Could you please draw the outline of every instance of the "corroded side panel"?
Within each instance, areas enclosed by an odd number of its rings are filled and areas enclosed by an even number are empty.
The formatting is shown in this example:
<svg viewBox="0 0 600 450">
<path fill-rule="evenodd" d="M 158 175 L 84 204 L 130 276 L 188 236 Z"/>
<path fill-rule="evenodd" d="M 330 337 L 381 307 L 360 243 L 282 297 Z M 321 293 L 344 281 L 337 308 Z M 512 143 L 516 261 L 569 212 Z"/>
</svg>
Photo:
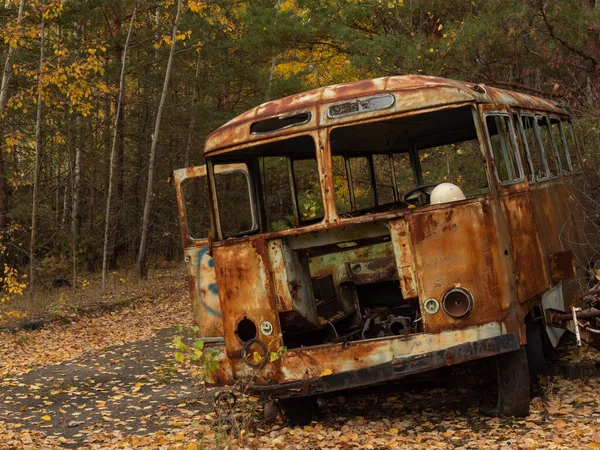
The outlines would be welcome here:
<svg viewBox="0 0 600 450">
<path fill-rule="evenodd" d="M 277 300 L 278 310 L 282 312 L 295 310 L 314 324 L 318 324 L 317 312 L 315 304 L 307 258 L 304 253 L 295 252 L 281 239 L 276 239 L 268 242 L 268 249 L 270 268 L 270 273 L 273 279 L 274 291 Z"/>
<path fill-rule="evenodd" d="M 198 336 L 203 337 L 218 337 L 223 336 L 222 316 L 213 258 L 208 253 L 208 247 L 191 247 L 184 250 L 185 259 L 187 263 L 187 268 L 194 321 L 199 328 Z"/>
<path fill-rule="evenodd" d="M 243 343 L 238 336 L 237 329 L 239 322 L 245 318 L 250 320 L 257 326 L 256 338 L 260 340 L 272 351 L 276 350 L 282 345 L 280 337 L 281 331 L 278 317 L 276 300 L 273 294 L 273 283 L 269 268 L 267 249 L 264 240 L 257 239 L 223 247 L 215 247 L 213 253 L 216 271 L 216 275 L 223 314 L 223 326 L 227 355 L 232 362 L 240 360 Z M 273 327 L 271 336 L 264 336 L 260 331 L 260 325 L 265 321 L 270 322 Z M 276 365 L 268 364 L 272 368 Z"/>
<path fill-rule="evenodd" d="M 555 182 L 539 183 L 531 186 L 532 204 L 536 222 L 544 225 L 539 227 L 539 234 L 542 247 L 545 257 L 550 254 L 560 252 L 564 249 L 560 239 L 561 231 L 569 216 L 568 207 L 565 203 L 567 199 L 563 197 L 565 193 L 560 182 L 554 181 Z"/>
<path fill-rule="evenodd" d="M 393 257 L 393 251 L 390 243 L 380 243 L 353 249 L 351 248 L 343 251 L 339 248 L 337 252 L 310 258 L 310 272 L 313 277 L 332 275 L 334 280 L 335 285 L 350 281 L 354 281 L 354 275 L 352 271 L 354 268 L 352 263 L 362 269 L 361 262 L 377 261 L 387 257 Z M 377 282 L 375 280 L 370 282 Z"/>
<path fill-rule="evenodd" d="M 396 259 L 397 270 L 403 297 L 407 299 L 417 297 L 418 293 L 414 264 L 414 259 L 410 237 L 407 224 L 405 218 L 400 219 L 389 222 L 389 227 L 394 250 Z"/>
<path fill-rule="evenodd" d="M 289 280 L 286 271 L 286 262 L 283 252 L 282 241 L 279 239 L 270 242 L 268 246 L 269 254 L 270 269 L 273 276 L 274 289 L 278 311 L 282 312 L 293 311 L 293 301 L 289 284 Z"/>
<path fill-rule="evenodd" d="M 568 310 L 571 301 L 581 290 L 577 277 L 584 279 L 586 274 L 583 268 L 589 261 L 589 253 L 590 247 L 589 242 L 590 236 L 586 236 L 585 221 L 581 219 L 582 212 L 578 201 L 574 197 L 574 188 L 568 180 L 564 180 L 533 185 L 531 189 L 532 194 L 533 210 L 537 221 L 547 225 L 539 228 L 540 236 L 546 264 L 550 274 L 552 270 L 552 259 L 566 251 L 570 251 L 580 269 L 575 278 L 567 279 L 563 278 L 562 288 L 565 303 L 564 310 Z M 569 277 L 573 272 L 567 271 L 561 276 L 555 273 L 552 281 L 554 285 L 558 282 L 560 277 Z"/>
<path fill-rule="evenodd" d="M 416 212 L 406 216 L 415 256 L 415 268 L 421 301 L 431 298 L 441 301 L 443 294 L 449 289 L 460 286 L 472 294 L 474 301 L 473 309 L 468 316 L 458 319 L 451 318 L 441 310 L 432 315 L 423 314 L 424 331 L 434 333 L 447 329 L 456 329 L 501 320 L 499 292 L 486 227 L 486 218 L 480 201 L 461 205 Z"/>
<path fill-rule="evenodd" d="M 547 290 L 550 285 L 548 277 L 547 265 L 542 251 L 536 218 L 532 213 L 533 207 L 529 191 L 519 192 L 501 198 L 502 207 L 511 243 L 510 251 L 512 259 L 518 298 L 520 302 L 525 302 Z"/>
</svg>

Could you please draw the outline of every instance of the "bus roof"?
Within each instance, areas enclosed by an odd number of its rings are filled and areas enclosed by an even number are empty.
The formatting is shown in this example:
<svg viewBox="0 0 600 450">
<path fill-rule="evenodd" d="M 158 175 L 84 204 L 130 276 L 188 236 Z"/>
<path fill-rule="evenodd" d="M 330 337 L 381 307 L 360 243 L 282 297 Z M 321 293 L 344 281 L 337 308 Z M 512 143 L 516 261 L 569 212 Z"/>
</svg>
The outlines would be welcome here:
<svg viewBox="0 0 600 450">
<path fill-rule="evenodd" d="M 226 152 L 230 148 L 241 144 L 255 142 L 270 138 L 307 131 L 315 128 L 359 121 L 387 115 L 464 103 L 497 103 L 529 109 L 566 114 L 565 110 L 556 102 L 529 95 L 488 86 L 436 77 L 416 75 L 393 76 L 333 85 L 300 93 L 262 104 L 234 118 L 213 132 L 207 139 L 204 152 L 206 156 Z M 395 98 L 393 105 L 384 109 L 331 118 L 327 113 L 329 107 L 336 104 L 391 93 Z M 253 133 L 250 128 L 256 122 L 302 112 L 308 113 L 306 122 L 287 128 L 286 127 L 270 132 Z"/>
</svg>

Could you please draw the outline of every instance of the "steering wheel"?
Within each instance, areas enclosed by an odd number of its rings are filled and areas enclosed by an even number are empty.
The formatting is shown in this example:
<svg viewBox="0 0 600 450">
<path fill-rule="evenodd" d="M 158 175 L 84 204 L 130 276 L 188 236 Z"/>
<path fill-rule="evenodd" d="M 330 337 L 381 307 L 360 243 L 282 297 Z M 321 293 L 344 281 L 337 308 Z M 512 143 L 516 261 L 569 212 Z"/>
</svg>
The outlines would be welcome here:
<svg viewBox="0 0 600 450">
<path fill-rule="evenodd" d="M 428 201 L 430 196 L 433 189 L 440 183 L 436 183 L 432 184 L 426 184 L 418 186 L 406 192 L 403 196 L 403 200 L 405 203 L 415 205 L 418 201 L 421 195 L 424 194 L 427 198 Z"/>
</svg>

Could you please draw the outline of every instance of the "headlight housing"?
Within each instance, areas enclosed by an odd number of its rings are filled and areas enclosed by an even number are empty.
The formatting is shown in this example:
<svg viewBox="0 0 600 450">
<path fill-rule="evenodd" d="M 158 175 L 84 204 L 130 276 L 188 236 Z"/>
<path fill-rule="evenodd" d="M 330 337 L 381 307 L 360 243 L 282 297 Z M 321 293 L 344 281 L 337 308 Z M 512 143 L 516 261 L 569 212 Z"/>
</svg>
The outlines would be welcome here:
<svg viewBox="0 0 600 450">
<path fill-rule="evenodd" d="M 469 314 L 473 307 L 473 297 L 470 292 L 463 288 L 459 287 L 455 287 L 445 292 L 442 298 L 442 307 L 445 312 L 452 317 L 457 318 L 463 317 Z"/>
</svg>

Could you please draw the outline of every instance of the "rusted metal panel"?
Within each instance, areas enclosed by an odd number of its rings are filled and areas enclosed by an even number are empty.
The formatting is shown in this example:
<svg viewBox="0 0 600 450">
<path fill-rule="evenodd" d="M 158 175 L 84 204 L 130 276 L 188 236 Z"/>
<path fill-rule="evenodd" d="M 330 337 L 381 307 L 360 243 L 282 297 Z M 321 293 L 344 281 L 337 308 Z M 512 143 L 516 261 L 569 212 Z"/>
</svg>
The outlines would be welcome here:
<svg viewBox="0 0 600 450">
<path fill-rule="evenodd" d="M 308 269 L 308 259 L 304 253 L 294 252 L 284 240 L 276 239 L 268 242 L 268 250 L 270 266 L 270 272 L 273 278 L 273 285 L 279 311 L 296 311 L 315 325 L 319 324 L 311 283 L 310 273 Z"/>
<path fill-rule="evenodd" d="M 213 258 L 208 253 L 208 247 L 203 247 L 191 247 L 184 250 L 184 254 L 187 268 L 194 321 L 199 328 L 198 336 L 203 337 L 210 337 L 223 336 L 223 329 L 221 308 Z"/>
<path fill-rule="evenodd" d="M 174 180 L 176 188 L 182 238 L 184 245 L 184 257 L 187 269 L 190 294 L 192 302 L 192 310 L 195 322 L 199 328 L 198 337 L 217 337 L 223 335 L 222 318 L 213 258 L 208 254 L 208 239 L 192 239 L 187 230 L 182 184 L 187 179 L 206 176 L 206 166 L 197 166 L 174 171 Z"/>
<path fill-rule="evenodd" d="M 291 311 L 293 310 L 293 303 L 289 281 L 286 270 L 286 263 L 283 252 L 281 240 L 273 240 L 268 244 L 270 268 L 273 277 L 274 290 L 277 303 L 277 308 L 280 312 Z"/>
<path fill-rule="evenodd" d="M 409 110 L 422 109 L 462 102 L 497 103 L 564 114 L 564 110 L 555 102 L 520 93 L 512 92 L 487 86 L 477 90 L 473 89 L 474 83 L 470 83 L 428 76 L 406 75 L 364 80 L 325 87 L 279 99 L 261 105 L 233 119 L 208 136 L 205 147 L 205 155 L 209 155 L 220 149 L 224 149 L 240 143 L 258 141 L 273 136 L 282 136 L 314 129 L 319 125 L 328 125 L 326 110 L 332 104 L 363 97 L 372 96 L 385 92 L 395 94 L 396 102 L 392 108 L 388 109 L 363 113 L 357 118 L 373 118 Z M 254 135 L 250 133 L 250 125 L 254 122 L 300 111 L 309 111 L 313 117 L 307 124 L 278 131 L 273 133 Z M 338 123 L 355 120 L 356 116 L 334 121 Z"/>
<path fill-rule="evenodd" d="M 316 133 L 317 151 L 317 159 L 320 181 L 322 188 L 323 198 L 324 216 L 323 223 L 328 225 L 336 220 L 337 214 L 335 207 L 335 201 L 334 182 L 332 166 L 331 150 L 328 144 L 328 129 L 321 129 Z"/>
<path fill-rule="evenodd" d="M 550 264 L 550 270 L 553 283 L 556 283 L 562 280 L 575 277 L 576 272 L 575 263 L 573 256 L 573 252 L 570 250 L 549 254 L 548 257 Z"/>
<path fill-rule="evenodd" d="M 184 201 L 182 188 L 182 184 L 186 179 L 198 177 L 206 177 L 206 166 L 197 166 L 176 170 L 173 172 L 178 206 L 180 229 L 184 248 L 192 244 L 192 240 L 188 234 L 186 218 Z"/>
<path fill-rule="evenodd" d="M 538 229 L 542 245 L 546 255 L 563 251 L 568 243 L 561 241 L 561 235 L 570 220 L 570 214 L 568 202 L 569 195 L 561 180 L 552 180 L 531 185 L 532 202 L 533 210 L 537 223 L 542 224 Z"/>
<path fill-rule="evenodd" d="M 415 269 L 421 301 L 431 298 L 441 301 L 445 292 L 455 287 L 461 287 L 470 292 L 474 300 L 474 305 L 470 315 L 457 319 L 451 318 L 441 310 L 432 315 L 423 314 L 423 324 L 425 332 L 437 332 L 450 328 L 461 328 L 501 320 L 501 315 L 497 283 L 486 230 L 487 224 L 481 200 L 456 205 L 449 204 L 442 208 L 429 208 L 425 211 L 416 210 L 406 217 L 414 251 Z"/>
<path fill-rule="evenodd" d="M 380 258 L 388 258 L 393 257 L 393 250 L 390 243 L 382 243 L 356 248 L 349 247 L 345 249 L 337 248 L 336 252 L 320 256 L 314 256 L 310 258 L 310 272 L 314 278 L 331 274 L 336 285 L 353 280 L 353 276 L 352 267 L 347 264 L 353 262 L 358 265 L 361 260 L 367 264 L 370 262 L 380 260 Z"/>
<path fill-rule="evenodd" d="M 271 276 L 266 245 L 264 239 L 256 239 L 249 242 L 243 242 L 227 247 L 215 247 L 213 256 L 216 270 L 216 274 L 223 315 L 223 327 L 227 356 L 232 362 L 234 376 L 240 375 L 236 371 L 246 364 L 241 360 L 241 351 L 244 343 L 238 335 L 238 325 L 244 318 L 253 322 L 256 328 L 255 338 L 261 340 L 269 350 L 277 350 L 282 344 L 280 336 L 281 332 L 278 316 L 277 305 L 273 292 L 273 284 Z M 260 332 L 261 324 L 267 321 L 272 325 L 272 332 L 267 337 Z M 274 369 L 275 365 L 268 365 L 270 370 Z"/>
<path fill-rule="evenodd" d="M 406 220 L 403 218 L 388 222 L 390 232 L 396 259 L 397 270 L 403 297 L 406 298 L 418 297 L 417 283 L 415 273 L 414 258 L 411 241 Z"/>
<path fill-rule="evenodd" d="M 271 385 L 318 378 L 326 368 L 334 374 L 375 366 L 411 357 L 415 358 L 429 353 L 448 349 L 455 346 L 459 343 L 477 342 L 507 334 L 504 328 L 500 323 L 492 322 L 479 326 L 475 326 L 460 330 L 447 330 L 434 334 L 417 334 L 405 335 L 393 338 L 383 338 L 328 345 L 315 346 L 288 350 L 287 354 L 277 361 L 279 364 L 277 373 L 270 371 L 268 365 L 256 372 L 238 360 L 231 360 L 233 371 L 237 376 L 254 376 L 257 384 Z"/>
<path fill-rule="evenodd" d="M 502 196 L 501 201 L 511 244 L 510 248 L 519 302 L 525 302 L 548 289 L 549 281 L 539 236 L 537 223 L 533 214 L 531 213 L 533 209 L 531 197 L 528 191 Z"/>
<path fill-rule="evenodd" d="M 387 257 L 382 257 L 365 260 L 354 260 L 346 263 L 346 267 L 353 282 L 358 285 L 363 284 L 369 284 L 396 279 L 398 276 L 394 255 Z"/>
<path fill-rule="evenodd" d="M 288 383 L 269 385 L 255 385 L 248 388 L 253 392 L 260 394 L 275 394 L 281 397 L 286 397 L 324 393 L 360 387 L 392 380 L 396 380 L 412 375 L 448 366 L 517 350 L 519 346 L 518 340 L 514 334 L 507 334 L 479 341 L 463 343 L 443 350 L 439 350 L 420 355 L 397 358 L 390 362 L 351 370 L 322 377 Z"/>
</svg>

